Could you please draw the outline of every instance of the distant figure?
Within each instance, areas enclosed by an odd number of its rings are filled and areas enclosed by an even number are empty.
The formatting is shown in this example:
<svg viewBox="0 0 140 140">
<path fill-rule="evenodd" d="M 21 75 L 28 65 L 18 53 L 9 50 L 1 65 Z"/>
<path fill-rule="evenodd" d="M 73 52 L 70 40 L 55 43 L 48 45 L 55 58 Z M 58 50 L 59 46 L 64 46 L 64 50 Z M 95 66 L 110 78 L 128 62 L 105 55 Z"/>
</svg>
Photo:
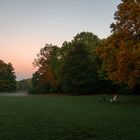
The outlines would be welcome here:
<svg viewBox="0 0 140 140">
<path fill-rule="evenodd" d="M 106 100 L 106 95 L 102 95 L 99 100 L 101 102 L 105 102 Z"/>
<path fill-rule="evenodd" d="M 117 94 L 114 94 L 113 99 L 110 99 L 110 102 L 116 102 L 117 98 Z"/>
<path fill-rule="evenodd" d="M 120 86 L 118 85 L 116 85 L 116 93 L 114 94 L 112 99 L 110 99 L 111 104 L 112 102 L 114 102 L 112 103 L 117 102 L 117 100 L 120 90 Z"/>
</svg>

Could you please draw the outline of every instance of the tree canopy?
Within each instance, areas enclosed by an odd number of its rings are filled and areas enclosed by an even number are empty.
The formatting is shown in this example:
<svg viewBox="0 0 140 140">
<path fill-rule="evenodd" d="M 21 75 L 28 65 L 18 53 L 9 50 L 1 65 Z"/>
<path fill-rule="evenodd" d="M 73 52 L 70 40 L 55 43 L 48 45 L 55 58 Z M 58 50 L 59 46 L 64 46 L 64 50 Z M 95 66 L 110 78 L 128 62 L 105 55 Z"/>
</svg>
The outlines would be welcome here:
<svg viewBox="0 0 140 140">
<path fill-rule="evenodd" d="M 115 12 L 114 16 L 115 22 L 116 23 L 112 23 L 111 26 L 112 32 L 115 33 L 119 34 L 121 38 L 125 39 L 123 40 L 134 39 L 138 39 L 139 41 L 140 37 L 140 13 L 139 15 L 140 11 L 140 1 L 138 0 L 122 0 L 122 3 L 119 4 L 117 8 L 119 9 Z"/>
<path fill-rule="evenodd" d="M 114 16 L 115 21 L 110 26 L 112 32 L 110 36 L 106 38 L 101 40 L 97 36 L 90 32 L 83 32 L 79 33 L 69 42 L 65 41 L 60 48 L 56 46 L 51 45 L 47 45 L 41 49 L 34 62 L 34 65 L 39 68 L 34 74 L 32 80 L 32 86 L 39 89 L 46 89 L 42 91 L 45 93 L 60 92 L 69 92 L 76 93 L 93 92 L 96 88 L 96 92 L 100 86 L 100 89 L 107 87 L 109 88 L 120 87 L 126 88 L 129 90 L 139 89 L 140 85 L 140 13 L 140 0 L 122 0 L 118 6 Z M 36 86 L 33 85 L 36 84 Z"/>
<path fill-rule="evenodd" d="M 102 45 L 98 48 L 97 47 L 97 52 L 102 60 L 103 62 L 102 67 L 106 73 L 108 78 L 116 84 L 119 85 L 126 85 L 130 88 L 133 89 L 140 86 L 140 13 L 140 1 L 134 0 L 122 0 L 122 3 L 118 5 L 118 9 L 115 13 L 114 17 L 115 19 L 115 23 L 111 24 L 112 34 L 111 36 L 106 39 L 102 41 Z"/>
<path fill-rule="evenodd" d="M 90 91 L 94 89 L 98 86 L 94 82 L 98 79 L 98 73 L 97 75 L 98 68 L 98 64 L 96 52 L 96 48 L 100 41 L 98 37 L 95 35 L 89 32 L 83 32 L 81 33 L 76 35 L 72 41 L 70 42 L 65 41 L 62 45 L 62 47 L 60 48 L 56 46 L 50 45 L 47 44 L 45 47 L 40 50 L 40 52 L 34 62 L 34 67 L 35 65 L 38 69 L 36 73 L 34 73 L 32 80 L 32 86 L 39 89 L 43 89 L 45 90 L 39 92 L 53 93 L 51 92 L 73 92 L 76 90 L 71 90 L 69 91 L 68 89 L 72 88 L 70 84 L 66 84 L 65 80 L 69 77 L 67 72 L 70 72 L 74 68 L 76 72 L 77 70 L 77 79 L 79 74 L 79 84 L 81 79 L 82 77 L 83 81 L 81 80 L 82 86 L 85 82 L 87 84 L 83 85 L 91 90 L 88 91 Z M 82 92 L 80 88 L 79 89 L 77 84 L 77 92 Z M 75 84 L 76 80 L 73 75 L 73 81 L 75 80 Z M 35 83 L 38 85 L 34 86 L 34 84 Z M 95 85 L 93 87 L 93 81 Z M 74 61 L 76 63 L 73 65 Z M 91 80 L 87 78 L 91 78 L 92 80 Z M 90 82 L 92 85 L 89 84 Z M 80 47 L 75 47 L 78 46 Z M 79 68 L 81 67 L 82 69 Z M 88 86 L 87 85 L 88 82 Z"/>
</svg>

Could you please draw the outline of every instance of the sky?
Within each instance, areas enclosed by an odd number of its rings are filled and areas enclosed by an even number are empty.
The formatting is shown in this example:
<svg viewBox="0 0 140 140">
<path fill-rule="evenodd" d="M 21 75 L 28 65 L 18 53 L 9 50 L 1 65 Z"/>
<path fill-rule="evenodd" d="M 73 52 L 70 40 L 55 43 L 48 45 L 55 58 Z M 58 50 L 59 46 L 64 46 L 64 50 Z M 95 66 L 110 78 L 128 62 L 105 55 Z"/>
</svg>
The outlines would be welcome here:
<svg viewBox="0 0 140 140">
<path fill-rule="evenodd" d="M 42 47 L 43 48 L 46 44 L 51 44 L 61 46 L 64 41 L 71 41 L 76 34 L 84 31 L 88 31 L 93 33 L 100 38 L 105 38 L 110 35 L 110 25 L 114 20 L 114 14 L 117 9 L 117 5 L 119 4 L 121 0 L 0 0 L 0 59 L 7 63 L 10 62 L 12 63 L 16 73 L 17 80 L 25 79 L 26 78 L 30 78 L 35 70 L 32 63 L 36 57 Z"/>
</svg>

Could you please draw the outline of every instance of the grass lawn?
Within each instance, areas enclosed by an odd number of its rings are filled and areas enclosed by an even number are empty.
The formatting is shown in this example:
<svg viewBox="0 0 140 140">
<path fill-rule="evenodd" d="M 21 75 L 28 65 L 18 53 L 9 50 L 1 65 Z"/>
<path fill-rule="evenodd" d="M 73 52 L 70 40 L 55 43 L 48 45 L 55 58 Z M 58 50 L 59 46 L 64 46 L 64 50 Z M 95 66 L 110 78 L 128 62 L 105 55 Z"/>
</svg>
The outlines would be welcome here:
<svg viewBox="0 0 140 140">
<path fill-rule="evenodd" d="M 99 101 L 99 96 L 22 96 L 14 96 L 16 97 L 8 96 L 0 96 L 0 140 L 140 140 L 140 96 L 121 96 L 118 103 L 111 103 L 107 102 L 101 103 Z"/>
</svg>

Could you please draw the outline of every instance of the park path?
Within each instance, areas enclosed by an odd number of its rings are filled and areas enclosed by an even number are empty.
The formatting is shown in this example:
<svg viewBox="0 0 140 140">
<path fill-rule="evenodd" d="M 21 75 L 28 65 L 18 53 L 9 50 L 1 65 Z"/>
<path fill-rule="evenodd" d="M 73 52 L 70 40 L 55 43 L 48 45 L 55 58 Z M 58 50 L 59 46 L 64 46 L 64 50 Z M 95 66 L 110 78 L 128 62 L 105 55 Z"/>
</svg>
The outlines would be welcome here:
<svg viewBox="0 0 140 140">
<path fill-rule="evenodd" d="M 30 95 L 26 92 L 28 91 L 19 91 L 15 92 L 11 92 L 13 93 L 7 92 L 3 93 L 2 91 L 0 94 L 0 96 L 28 96 Z"/>
</svg>

